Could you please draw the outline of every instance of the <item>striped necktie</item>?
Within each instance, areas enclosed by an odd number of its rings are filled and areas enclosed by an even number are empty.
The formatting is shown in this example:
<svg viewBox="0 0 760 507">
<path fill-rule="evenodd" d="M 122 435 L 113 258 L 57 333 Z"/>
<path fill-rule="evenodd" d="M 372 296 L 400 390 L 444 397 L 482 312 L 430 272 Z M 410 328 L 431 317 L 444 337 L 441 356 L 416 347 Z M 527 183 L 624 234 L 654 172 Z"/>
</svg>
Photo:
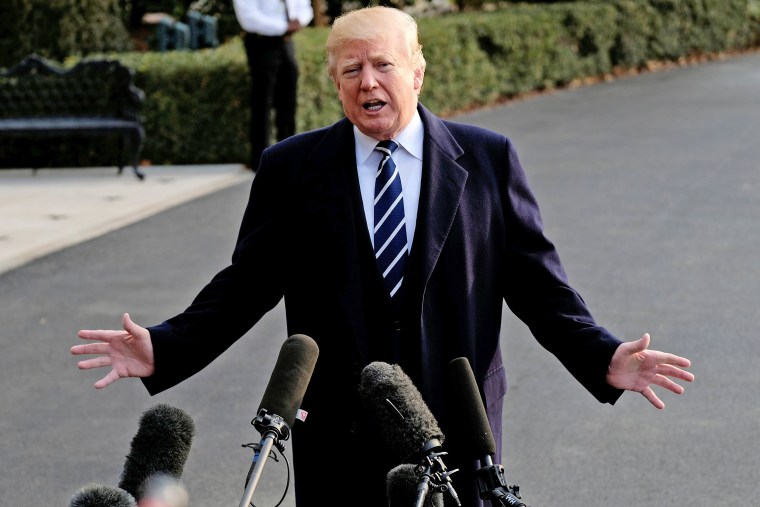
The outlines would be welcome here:
<svg viewBox="0 0 760 507">
<path fill-rule="evenodd" d="M 383 156 L 376 174 L 374 209 L 374 250 L 379 269 L 383 276 L 386 288 L 391 297 L 395 296 L 402 284 L 408 252 L 401 179 L 391 155 L 399 146 L 393 141 L 382 141 L 374 148 L 381 152 Z"/>
</svg>

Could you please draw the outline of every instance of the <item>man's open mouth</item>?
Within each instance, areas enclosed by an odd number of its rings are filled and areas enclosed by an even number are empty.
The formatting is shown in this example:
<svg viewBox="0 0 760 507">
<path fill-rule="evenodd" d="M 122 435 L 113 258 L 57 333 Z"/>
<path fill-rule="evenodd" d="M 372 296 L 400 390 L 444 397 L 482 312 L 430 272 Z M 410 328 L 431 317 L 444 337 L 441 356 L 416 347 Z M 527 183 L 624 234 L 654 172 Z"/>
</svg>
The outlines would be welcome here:
<svg viewBox="0 0 760 507">
<path fill-rule="evenodd" d="M 386 103 L 382 101 L 378 100 L 374 100 L 376 101 L 370 101 L 366 102 L 363 104 L 363 108 L 368 111 L 379 111 Z"/>
</svg>

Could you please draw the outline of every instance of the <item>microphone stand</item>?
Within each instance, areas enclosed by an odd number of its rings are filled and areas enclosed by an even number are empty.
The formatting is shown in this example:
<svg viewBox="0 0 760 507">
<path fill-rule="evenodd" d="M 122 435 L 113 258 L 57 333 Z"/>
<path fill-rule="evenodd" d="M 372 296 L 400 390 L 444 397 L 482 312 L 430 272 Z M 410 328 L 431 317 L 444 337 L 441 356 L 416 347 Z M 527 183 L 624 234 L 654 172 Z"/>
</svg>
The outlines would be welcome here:
<svg viewBox="0 0 760 507">
<path fill-rule="evenodd" d="M 458 471 L 459 469 L 448 471 L 441 458 L 449 453 L 445 452 L 438 452 L 442 448 L 442 444 L 438 438 L 430 438 L 414 456 L 420 456 L 420 462 L 417 466 L 417 470 L 421 473 L 416 502 L 415 503 L 416 507 L 422 507 L 424 503 L 426 496 L 431 486 L 438 491 L 448 491 L 458 507 L 461 503 L 457 494 L 451 482 L 450 475 Z M 405 419 L 403 415 L 390 399 L 386 398 L 385 401 L 395 415 L 396 414 L 402 421 Z"/>
<path fill-rule="evenodd" d="M 245 490 L 244 494 L 238 507 L 249 507 L 262 472 L 273 446 L 276 446 L 282 453 L 284 450 L 284 446 L 281 441 L 288 440 L 290 433 L 290 428 L 281 416 L 274 414 L 268 414 L 267 410 L 262 408 L 257 416 L 253 419 L 251 423 L 261 434 L 260 448 L 254 456 L 254 461 Z"/>
<path fill-rule="evenodd" d="M 418 486 L 415 507 L 423 507 L 424 501 L 431 486 L 434 491 L 448 492 L 459 507 L 461 503 L 456 492 L 453 487 L 450 476 L 459 470 L 456 469 L 449 471 L 443 462 L 442 457 L 448 454 L 447 452 L 437 452 L 441 447 L 441 442 L 437 439 L 430 439 L 423 447 L 421 451 L 423 456 L 418 467 L 421 472 L 421 477 Z"/>
<path fill-rule="evenodd" d="M 510 487 L 506 483 L 503 466 L 498 464 L 494 464 L 490 455 L 487 455 L 482 461 L 483 466 L 475 472 L 475 474 L 481 499 L 490 500 L 493 507 L 503 506 L 510 507 L 528 507 L 521 500 L 519 492 L 519 486 L 515 485 Z"/>
</svg>

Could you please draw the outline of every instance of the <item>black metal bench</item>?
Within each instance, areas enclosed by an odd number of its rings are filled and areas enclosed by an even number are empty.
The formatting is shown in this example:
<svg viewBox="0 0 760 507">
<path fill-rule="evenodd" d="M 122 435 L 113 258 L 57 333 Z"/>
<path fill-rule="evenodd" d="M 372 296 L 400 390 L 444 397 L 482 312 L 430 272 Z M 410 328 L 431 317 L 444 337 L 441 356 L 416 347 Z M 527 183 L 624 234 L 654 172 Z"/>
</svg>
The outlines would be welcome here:
<svg viewBox="0 0 760 507">
<path fill-rule="evenodd" d="M 98 60 L 82 61 L 68 71 L 54 67 L 39 56 L 32 54 L 5 72 L 0 72 L 0 137 L 15 139 L 49 139 L 55 137 L 66 137 L 116 135 L 120 136 L 119 175 L 123 170 L 126 154 L 137 177 L 143 179 L 144 175 L 139 170 L 139 158 L 145 135 L 141 120 L 138 113 L 144 98 L 144 93 L 133 84 L 133 70 L 114 60 Z"/>
</svg>

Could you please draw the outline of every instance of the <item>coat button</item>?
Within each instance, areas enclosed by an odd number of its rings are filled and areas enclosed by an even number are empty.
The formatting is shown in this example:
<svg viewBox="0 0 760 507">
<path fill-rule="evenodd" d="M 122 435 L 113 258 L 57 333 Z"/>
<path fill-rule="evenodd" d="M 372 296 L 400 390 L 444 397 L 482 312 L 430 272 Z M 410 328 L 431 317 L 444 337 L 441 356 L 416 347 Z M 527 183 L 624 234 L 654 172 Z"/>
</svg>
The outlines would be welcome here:
<svg viewBox="0 0 760 507">
<path fill-rule="evenodd" d="M 401 322 L 397 320 L 395 322 L 394 320 L 393 327 L 394 331 L 399 332 L 401 331 Z"/>
</svg>

